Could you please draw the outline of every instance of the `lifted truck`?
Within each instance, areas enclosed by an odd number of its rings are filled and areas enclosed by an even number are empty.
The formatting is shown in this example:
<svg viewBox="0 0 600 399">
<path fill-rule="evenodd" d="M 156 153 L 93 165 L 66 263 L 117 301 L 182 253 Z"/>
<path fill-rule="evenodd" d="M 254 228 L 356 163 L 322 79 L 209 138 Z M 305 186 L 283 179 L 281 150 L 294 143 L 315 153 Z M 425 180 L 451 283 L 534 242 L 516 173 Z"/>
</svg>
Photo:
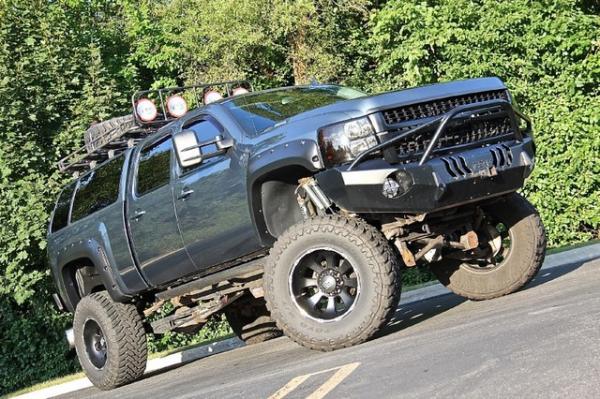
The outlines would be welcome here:
<svg viewBox="0 0 600 399">
<path fill-rule="evenodd" d="M 506 87 L 498 78 L 483 78 L 432 85 L 369 96 L 348 87 L 318 84 L 252 92 L 248 82 L 230 82 L 136 93 L 132 99 L 133 115 L 97 124 L 86 133 L 86 146 L 58 163 L 61 170 L 76 172 L 76 179 L 59 194 L 48 233 L 49 262 L 60 294 L 54 296 L 59 307 L 76 314 L 70 335 L 87 376 L 98 388 L 109 389 L 140 378 L 146 366 L 146 332 L 197 331 L 211 315 L 224 311 L 235 332 L 247 342 L 258 342 L 283 333 L 300 344 L 315 350 L 333 350 L 364 342 L 389 321 L 399 301 L 401 268 L 425 265 L 453 292 L 473 300 L 490 299 L 517 291 L 533 278 L 542 264 L 546 244 L 543 226 L 534 207 L 517 192 L 534 167 L 534 146 L 530 120 L 518 111 Z M 173 309 L 167 316 L 157 311 L 168 301 Z M 189 112 L 187 102 L 197 103 Z"/>
</svg>

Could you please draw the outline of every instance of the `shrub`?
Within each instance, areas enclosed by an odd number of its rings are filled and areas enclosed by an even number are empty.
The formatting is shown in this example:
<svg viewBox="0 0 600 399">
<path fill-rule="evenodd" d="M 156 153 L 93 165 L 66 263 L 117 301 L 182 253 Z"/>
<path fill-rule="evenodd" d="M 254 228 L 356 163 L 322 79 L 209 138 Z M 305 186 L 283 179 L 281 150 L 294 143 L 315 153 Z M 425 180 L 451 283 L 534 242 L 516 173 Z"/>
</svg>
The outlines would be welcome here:
<svg viewBox="0 0 600 399">
<path fill-rule="evenodd" d="M 392 0 L 373 16 L 370 40 L 375 67 L 370 73 L 371 86 L 377 90 L 411 86 L 435 82 L 484 76 L 498 76 L 506 82 L 523 111 L 533 118 L 537 148 L 537 167 L 523 191 L 539 210 L 547 228 L 550 245 L 555 246 L 599 237 L 600 219 L 600 161 L 600 34 L 600 18 L 591 2 L 577 2 L 569 0 L 546 0 L 540 1 L 518 0 L 505 1 L 489 0 L 444 0 L 418 1 Z"/>
</svg>

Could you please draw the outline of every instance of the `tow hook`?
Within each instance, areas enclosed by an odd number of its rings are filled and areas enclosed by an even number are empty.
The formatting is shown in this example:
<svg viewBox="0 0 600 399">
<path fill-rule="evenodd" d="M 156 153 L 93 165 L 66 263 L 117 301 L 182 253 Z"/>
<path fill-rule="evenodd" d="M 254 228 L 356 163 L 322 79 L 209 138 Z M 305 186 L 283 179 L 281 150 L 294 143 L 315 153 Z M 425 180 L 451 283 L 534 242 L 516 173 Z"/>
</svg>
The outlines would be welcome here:
<svg viewBox="0 0 600 399">
<path fill-rule="evenodd" d="M 75 347 L 74 332 L 73 328 L 68 328 L 70 329 L 65 330 L 65 336 L 70 350 L 74 349 Z"/>
</svg>

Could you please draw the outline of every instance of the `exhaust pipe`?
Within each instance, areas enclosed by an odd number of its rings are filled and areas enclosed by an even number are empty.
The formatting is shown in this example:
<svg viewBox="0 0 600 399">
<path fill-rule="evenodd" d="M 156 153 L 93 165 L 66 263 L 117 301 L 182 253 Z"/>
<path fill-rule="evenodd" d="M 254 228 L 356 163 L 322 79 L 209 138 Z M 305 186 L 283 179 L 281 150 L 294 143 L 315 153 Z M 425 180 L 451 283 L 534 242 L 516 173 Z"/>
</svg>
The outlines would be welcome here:
<svg viewBox="0 0 600 399">
<path fill-rule="evenodd" d="M 69 347 L 70 350 L 75 349 L 74 331 L 73 328 L 68 328 L 70 329 L 65 330 L 65 336 L 68 343 Z"/>
</svg>

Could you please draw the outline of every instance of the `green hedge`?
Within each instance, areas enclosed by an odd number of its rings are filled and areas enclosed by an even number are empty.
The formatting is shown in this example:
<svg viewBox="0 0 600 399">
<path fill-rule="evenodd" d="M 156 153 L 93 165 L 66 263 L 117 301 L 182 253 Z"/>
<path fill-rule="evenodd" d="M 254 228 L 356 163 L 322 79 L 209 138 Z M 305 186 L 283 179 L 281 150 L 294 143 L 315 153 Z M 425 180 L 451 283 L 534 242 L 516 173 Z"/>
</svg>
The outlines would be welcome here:
<svg viewBox="0 0 600 399">
<path fill-rule="evenodd" d="M 534 123 L 537 151 L 537 166 L 524 191 L 540 211 L 548 232 L 549 244 L 555 246 L 599 237 L 600 213 L 600 20 L 596 3 L 561 0 L 549 1 L 446 0 L 422 2 L 391 0 L 373 17 L 370 44 L 374 51 L 375 66 L 371 76 L 373 86 L 379 89 L 389 89 L 464 78 L 495 75 L 501 77 L 511 90 L 523 111 L 531 117 Z"/>
<path fill-rule="evenodd" d="M 596 1 L 536 0 L 441 0 L 418 1 L 406 0 L 374 1 L 278 0 L 171 0 L 160 2 L 145 0 L 59 0 L 54 2 L 6 0 L 0 6 L 0 394 L 77 369 L 76 360 L 67 357 L 61 331 L 70 320 L 55 313 L 48 298 L 53 286 L 45 264 L 45 232 L 50 208 L 64 179 L 57 174 L 53 163 L 80 144 L 83 130 L 92 122 L 128 112 L 127 96 L 136 89 L 244 76 L 265 87 L 305 81 L 312 75 L 323 81 L 338 80 L 372 92 L 463 78 L 494 75 L 501 77 L 513 91 L 520 106 L 534 120 L 538 153 L 536 170 L 523 191 L 536 204 L 547 227 L 551 246 L 599 238 L 600 114 L 600 7 Z M 160 350 L 214 336 L 224 330 L 223 324 L 218 322 L 199 337 L 170 336 L 151 340 L 151 348 Z M 405 275 L 405 283 L 425 282 L 431 275 L 412 271 Z"/>
</svg>

